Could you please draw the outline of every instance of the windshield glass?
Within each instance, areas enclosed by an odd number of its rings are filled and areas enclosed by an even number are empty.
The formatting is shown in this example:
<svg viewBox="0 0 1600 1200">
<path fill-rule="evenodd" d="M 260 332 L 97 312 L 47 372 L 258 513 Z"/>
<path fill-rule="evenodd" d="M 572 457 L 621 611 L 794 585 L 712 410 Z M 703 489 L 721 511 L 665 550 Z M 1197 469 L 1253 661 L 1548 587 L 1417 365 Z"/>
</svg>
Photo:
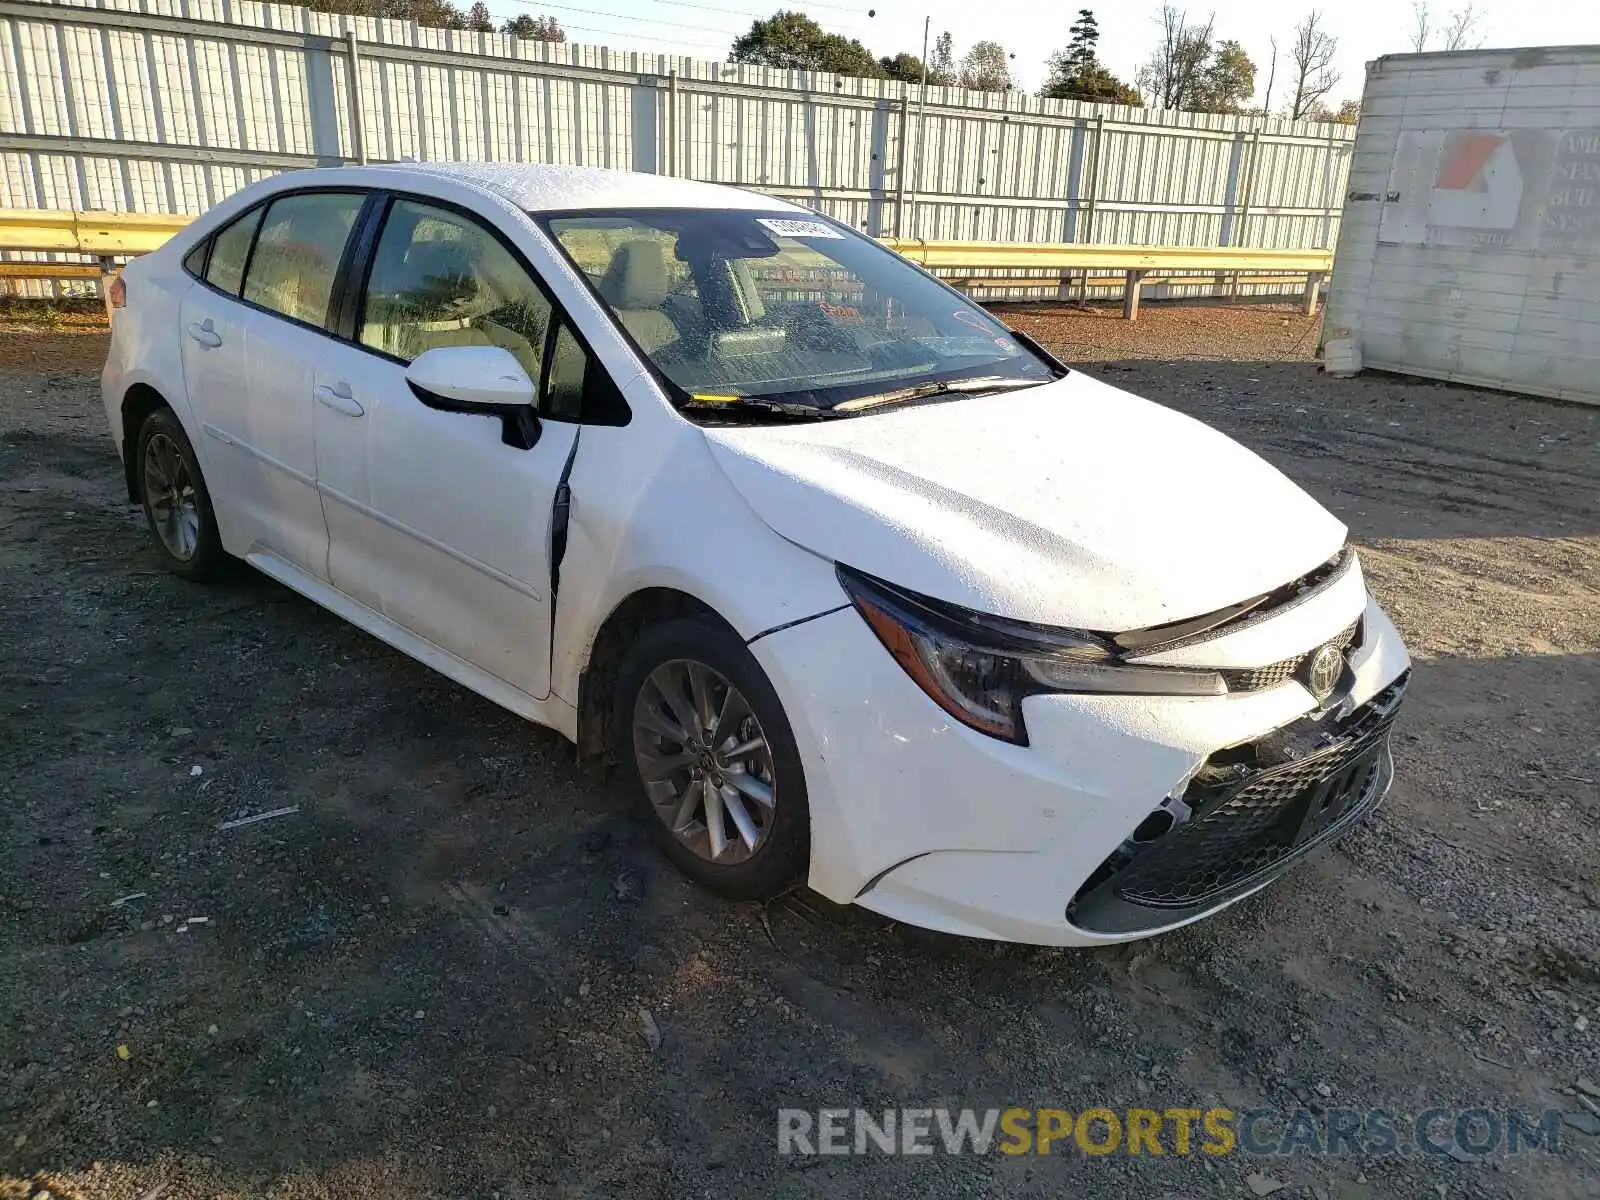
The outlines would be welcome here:
<svg viewBox="0 0 1600 1200">
<path fill-rule="evenodd" d="M 1050 381 L 1060 372 L 1016 340 L 1000 322 L 875 242 L 820 218 L 742 211 L 677 210 L 567 214 L 548 217 L 544 226 L 583 273 L 624 331 L 679 393 L 679 403 L 773 402 L 842 412 L 906 389 L 935 394 L 945 382 L 970 392 L 991 381 L 996 389 Z"/>
</svg>

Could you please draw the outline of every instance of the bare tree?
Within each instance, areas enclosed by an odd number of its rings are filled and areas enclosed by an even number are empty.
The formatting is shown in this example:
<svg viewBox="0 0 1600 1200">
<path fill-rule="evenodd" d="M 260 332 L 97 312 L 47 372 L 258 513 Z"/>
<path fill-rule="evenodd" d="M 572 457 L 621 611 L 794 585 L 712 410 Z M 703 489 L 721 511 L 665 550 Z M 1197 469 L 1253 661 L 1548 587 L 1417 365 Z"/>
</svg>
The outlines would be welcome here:
<svg viewBox="0 0 1600 1200">
<path fill-rule="evenodd" d="M 1261 111 L 1263 115 L 1271 115 L 1271 100 L 1275 82 L 1277 57 L 1279 49 L 1277 36 L 1270 36 L 1271 53 L 1267 83 Z"/>
<path fill-rule="evenodd" d="M 1295 28 L 1290 54 L 1295 74 L 1293 97 L 1289 114 L 1292 119 L 1302 119 L 1339 83 L 1340 75 L 1332 66 L 1337 50 L 1337 39 L 1322 27 L 1322 14 L 1317 10 L 1311 10 Z"/>
<path fill-rule="evenodd" d="M 1450 22 L 1444 32 L 1445 49 L 1449 51 L 1478 49 L 1483 45 L 1484 37 L 1481 27 L 1483 13 L 1472 0 L 1464 0 L 1462 7 L 1450 14 Z"/>
<path fill-rule="evenodd" d="M 1214 16 L 1208 16 L 1203 26 L 1189 24 L 1186 12 L 1167 3 L 1157 20 L 1161 28 L 1158 43 L 1136 74 L 1136 82 L 1153 107 L 1171 109 L 1188 107 L 1194 102 L 1213 51 L 1212 33 Z"/>
<path fill-rule="evenodd" d="M 1428 0 L 1413 0 L 1413 25 L 1409 36 L 1412 50 L 1419 53 L 1424 51 L 1431 31 L 1431 12 Z"/>
</svg>

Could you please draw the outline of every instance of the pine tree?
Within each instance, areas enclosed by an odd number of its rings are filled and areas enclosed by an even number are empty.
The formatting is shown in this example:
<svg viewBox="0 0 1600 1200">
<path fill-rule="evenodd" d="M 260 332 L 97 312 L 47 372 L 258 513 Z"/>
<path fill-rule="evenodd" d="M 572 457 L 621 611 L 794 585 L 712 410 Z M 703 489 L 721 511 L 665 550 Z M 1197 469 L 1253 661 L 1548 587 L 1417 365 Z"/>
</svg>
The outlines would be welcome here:
<svg viewBox="0 0 1600 1200">
<path fill-rule="evenodd" d="M 1043 92 L 1045 96 L 1053 98 L 1140 105 L 1142 101 L 1136 89 L 1118 79 L 1099 62 L 1097 55 L 1099 32 L 1096 20 L 1091 10 L 1079 10 L 1078 19 L 1069 29 L 1070 39 L 1067 48 L 1052 55 L 1049 60 L 1049 73 Z"/>
<path fill-rule="evenodd" d="M 1077 75 L 1085 73 L 1097 65 L 1097 46 L 1100 35 L 1095 17 L 1090 9 L 1079 10 L 1078 19 L 1069 29 L 1070 41 L 1064 56 L 1068 65 Z"/>
</svg>

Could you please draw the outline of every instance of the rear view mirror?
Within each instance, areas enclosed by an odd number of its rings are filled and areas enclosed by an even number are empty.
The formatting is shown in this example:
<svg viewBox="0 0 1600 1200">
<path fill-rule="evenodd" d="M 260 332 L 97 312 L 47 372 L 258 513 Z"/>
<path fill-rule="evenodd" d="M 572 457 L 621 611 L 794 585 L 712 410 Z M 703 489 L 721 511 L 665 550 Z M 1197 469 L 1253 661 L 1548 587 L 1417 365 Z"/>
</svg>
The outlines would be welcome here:
<svg viewBox="0 0 1600 1200">
<path fill-rule="evenodd" d="M 723 258 L 731 260 L 748 259 L 763 259 L 777 256 L 781 251 L 777 242 L 760 230 L 753 221 L 728 227 L 687 230 L 679 235 L 674 253 L 676 260 L 686 262 Z"/>
<path fill-rule="evenodd" d="M 424 404 L 447 410 L 505 415 L 511 409 L 531 406 L 535 398 L 535 386 L 521 364 L 508 350 L 498 346 L 450 346 L 428 350 L 411 362 L 405 376 L 413 391 Z"/>
</svg>

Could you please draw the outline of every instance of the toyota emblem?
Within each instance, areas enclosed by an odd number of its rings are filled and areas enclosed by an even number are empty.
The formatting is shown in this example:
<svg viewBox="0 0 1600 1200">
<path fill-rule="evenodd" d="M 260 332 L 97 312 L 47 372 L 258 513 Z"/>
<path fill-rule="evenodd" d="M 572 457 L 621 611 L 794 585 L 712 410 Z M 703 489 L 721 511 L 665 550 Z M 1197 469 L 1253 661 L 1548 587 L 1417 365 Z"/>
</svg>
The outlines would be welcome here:
<svg viewBox="0 0 1600 1200">
<path fill-rule="evenodd" d="M 1319 703 L 1327 699 L 1337 684 L 1344 668 L 1344 656 L 1340 647 L 1331 643 L 1321 647 L 1312 654 L 1307 666 L 1305 680 L 1307 687 Z"/>
</svg>

